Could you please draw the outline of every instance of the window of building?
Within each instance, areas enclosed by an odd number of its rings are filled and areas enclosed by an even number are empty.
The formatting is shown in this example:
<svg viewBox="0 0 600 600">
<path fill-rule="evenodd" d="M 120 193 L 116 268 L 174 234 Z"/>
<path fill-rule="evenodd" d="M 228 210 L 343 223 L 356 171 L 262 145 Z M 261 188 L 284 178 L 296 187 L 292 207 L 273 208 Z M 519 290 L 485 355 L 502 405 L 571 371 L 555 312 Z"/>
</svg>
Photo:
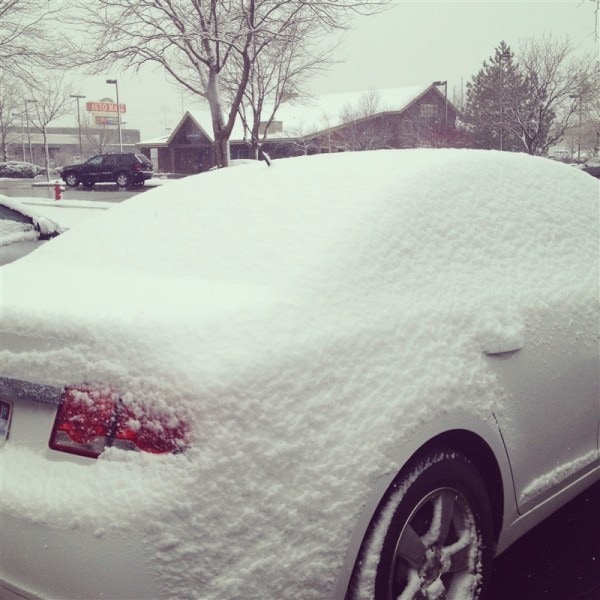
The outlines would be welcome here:
<svg viewBox="0 0 600 600">
<path fill-rule="evenodd" d="M 438 109 L 437 105 L 433 104 L 420 104 L 420 116 L 426 118 L 432 118 L 438 116 Z"/>
</svg>

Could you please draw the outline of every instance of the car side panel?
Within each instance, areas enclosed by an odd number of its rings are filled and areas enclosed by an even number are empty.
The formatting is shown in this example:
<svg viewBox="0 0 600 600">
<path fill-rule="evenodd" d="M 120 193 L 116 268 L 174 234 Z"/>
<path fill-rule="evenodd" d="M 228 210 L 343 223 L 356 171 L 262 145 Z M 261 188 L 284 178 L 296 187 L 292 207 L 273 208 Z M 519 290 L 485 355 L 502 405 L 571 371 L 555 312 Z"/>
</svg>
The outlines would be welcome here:
<svg viewBox="0 0 600 600">
<path fill-rule="evenodd" d="M 593 340 L 592 330 L 598 319 L 591 316 L 586 322 L 574 314 L 569 316 L 549 309 L 536 325 L 527 326 L 523 349 L 486 357 L 489 366 L 495 372 L 504 391 L 504 396 L 498 403 L 496 413 L 511 465 L 519 511 L 523 513 L 554 495 L 562 488 L 596 468 L 599 463 L 597 436 L 600 413 L 598 339 Z"/>
<path fill-rule="evenodd" d="M 378 506 L 401 469 L 414 455 L 433 440 L 450 433 L 460 432 L 478 437 L 489 447 L 498 465 L 503 486 L 502 494 L 503 516 L 504 526 L 509 527 L 519 516 L 515 502 L 510 467 L 503 442 L 496 422 L 492 415 L 486 420 L 480 416 L 458 410 L 445 414 L 443 419 L 433 419 L 398 442 L 397 446 L 398 454 L 393 457 L 396 468 L 392 469 L 373 483 L 369 497 L 355 520 L 356 524 L 348 547 L 347 554 L 339 573 L 333 597 L 336 600 L 344 600 L 354 566 L 371 520 L 376 513 Z"/>
</svg>

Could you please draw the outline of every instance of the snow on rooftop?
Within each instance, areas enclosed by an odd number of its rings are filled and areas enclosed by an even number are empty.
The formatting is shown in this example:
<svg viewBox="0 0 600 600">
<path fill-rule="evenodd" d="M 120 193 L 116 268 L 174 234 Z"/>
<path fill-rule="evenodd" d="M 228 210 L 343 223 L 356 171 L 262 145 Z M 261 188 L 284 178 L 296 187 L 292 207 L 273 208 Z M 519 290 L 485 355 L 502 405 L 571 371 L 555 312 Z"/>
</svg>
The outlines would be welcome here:
<svg viewBox="0 0 600 600">
<path fill-rule="evenodd" d="M 341 117 L 344 110 L 348 107 L 357 107 L 363 97 L 367 95 L 375 94 L 379 101 L 378 112 L 402 110 L 428 89 L 430 85 L 412 86 L 326 94 L 313 98 L 308 98 L 302 102 L 296 101 L 283 102 L 275 114 L 274 121 L 281 121 L 283 130 L 269 134 L 269 139 L 284 139 L 298 137 L 308 134 L 325 130 L 341 124 Z M 196 109 L 187 111 L 212 140 L 212 122 L 210 112 L 207 106 L 205 109 Z M 231 141 L 242 141 L 245 137 L 243 123 L 238 116 L 231 137 Z M 167 142 L 169 135 L 154 139 L 141 141 L 138 145 L 161 145 Z M 267 106 L 263 112 L 264 120 L 268 118 L 270 110 Z"/>
<path fill-rule="evenodd" d="M 407 87 L 391 88 L 327 94 L 318 97 L 311 101 L 304 104 L 284 103 L 276 114 L 275 120 L 282 121 L 285 135 L 291 137 L 303 134 L 317 132 L 337 126 L 342 123 L 341 115 L 347 107 L 356 108 L 364 97 L 374 94 L 379 101 L 377 108 L 379 112 L 403 110 L 430 86 L 414 86 Z M 283 137 L 281 133 L 270 137 Z"/>
<path fill-rule="evenodd" d="M 170 135 L 163 135 L 158 137 L 147 139 L 142 140 L 136 143 L 137 146 L 149 146 L 162 145 L 167 143 L 169 139 Z"/>
</svg>

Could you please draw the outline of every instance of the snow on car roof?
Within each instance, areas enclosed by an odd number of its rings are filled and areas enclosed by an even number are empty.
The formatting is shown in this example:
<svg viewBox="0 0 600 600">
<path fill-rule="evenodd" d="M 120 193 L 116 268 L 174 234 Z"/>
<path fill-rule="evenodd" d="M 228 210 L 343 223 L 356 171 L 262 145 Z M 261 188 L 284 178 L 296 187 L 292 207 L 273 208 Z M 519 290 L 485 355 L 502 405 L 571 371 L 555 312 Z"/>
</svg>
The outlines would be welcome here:
<svg viewBox="0 0 600 600">
<path fill-rule="evenodd" d="M 118 331 L 122 323 L 153 323 L 155 328 L 136 327 L 136 335 L 158 336 L 158 328 L 188 328 L 190 323 L 212 322 L 226 311 L 244 315 L 248 304 L 294 308 L 355 301 L 365 294 L 404 297 L 406 303 L 431 303 L 432 309 L 495 298 L 494 302 L 515 304 L 520 296 L 562 286 L 559 264 L 564 270 L 588 268 L 590 252 L 598 247 L 588 223 L 597 212 L 597 183 L 579 172 L 546 160 L 516 154 L 459 150 L 409 150 L 329 155 L 276 160 L 270 168 L 263 163 L 192 176 L 124 202 L 99 219 L 81 225 L 16 266 L 5 269 L 3 286 L 5 315 L 29 313 L 39 319 L 35 327 L 59 330 L 80 321 L 108 335 L 112 325 Z M 43 305 L 26 292 L 23 283 L 34 275 L 40 283 L 49 281 Z M 71 290 L 54 284 L 60 280 L 85 282 Z M 587 229 L 591 235 L 583 238 L 576 233 Z"/>
<path fill-rule="evenodd" d="M 392 150 L 284 159 L 189 177 L 122 203 L 92 223 L 84 223 L 18 263 L 3 268 L 1 375 L 55 385 L 101 382 L 119 388 L 128 401 L 139 399 L 192 422 L 194 441 L 184 456 L 155 457 L 111 450 L 74 478 L 71 464 L 47 462 L 7 445 L 3 451 L 5 472 L 27 472 L 18 488 L 5 491 L 2 500 L 15 514 L 24 511 L 58 527 L 91 520 L 100 532 L 128 525 L 145 531 L 162 551 L 148 558 L 173 598 L 195 598 L 200 581 L 204 598 L 248 598 L 247 581 L 261 581 L 264 597 L 316 599 L 329 597 L 360 506 L 382 470 L 396 472 L 395 445 L 404 435 L 457 409 L 486 416 L 501 394 L 481 357 L 480 331 L 520 334 L 523 311 L 574 305 L 587 311 L 598 284 L 598 182 L 577 170 L 544 159 L 506 153 L 459 150 Z M 29 336 L 31 349 L 17 340 Z"/>
</svg>

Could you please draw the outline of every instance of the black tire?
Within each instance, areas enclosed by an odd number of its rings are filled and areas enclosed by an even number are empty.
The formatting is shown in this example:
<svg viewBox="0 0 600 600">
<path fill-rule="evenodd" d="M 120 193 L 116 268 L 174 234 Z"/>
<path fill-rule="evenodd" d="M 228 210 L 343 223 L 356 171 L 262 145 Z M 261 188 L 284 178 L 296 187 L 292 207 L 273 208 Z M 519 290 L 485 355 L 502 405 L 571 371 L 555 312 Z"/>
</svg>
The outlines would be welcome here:
<svg viewBox="0 0 600 600">
<path fill-rule="evenodd" d="M 120 172 L 116 174 L 115 179 L 115 183 L 120 187 L 128 187 L 132 184 L 131 177 L 125 172 Z"/>
<path fill-rule="evenodd" d="M 368 552 L 378 552 L 378 561 L 373 576 L 357 585 L 361 579 L 360 566 L 355 574 L 353 588 L 368 592 L 354 597 L 370 596 L 375 600 L 443 598 L 447 600 L 482 600 L 489 581 L 494 542 L 492 515 L 487 491 L 481 476 L 473 464 L 463 454 L 447 449 L 442 449 L 419 456 L 404 469 L 388 494 L 373 522 L 361 561 L 368 564 Z"/>
<path fill-rule="evenodd" d="M 70 173 L 63 174 L 63 179 L 68 187 L 77 187 L 80 181 L 79 178 L 75 173 L 69 172 Z"/>
</svg>

